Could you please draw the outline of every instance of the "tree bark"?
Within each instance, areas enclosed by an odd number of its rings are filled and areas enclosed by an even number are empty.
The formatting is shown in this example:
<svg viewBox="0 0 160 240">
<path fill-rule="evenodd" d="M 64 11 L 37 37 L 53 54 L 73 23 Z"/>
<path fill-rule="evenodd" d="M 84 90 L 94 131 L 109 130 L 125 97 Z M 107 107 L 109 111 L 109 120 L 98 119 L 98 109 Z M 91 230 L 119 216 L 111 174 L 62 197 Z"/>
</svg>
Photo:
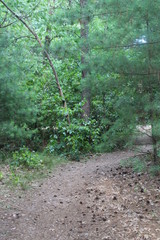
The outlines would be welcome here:
<svg viewBox="0 0 160 240">
<path fill-rule="evenodd" d="M 8 6 L 3 0 L 0 0 L 0 1 L 14 17 L 15 17 L 25 26 L 34 37 L 35 39 L 38 43 L 46 57 L 52 70 L 53 75 L 54 75 L 59 92 L 60 96 L 62 99 L 63 106 L 66 110 L 66 112 L 68 112 L 67 110 L 67 104 L 61 87 L 60 84 L 57 73 L 55 69 L 49 54 L 47 50 L 45 49 L 44 48 L 40 39 L 36 33 L 24 20 L 11 9 Z M 67 114 L 67 120 L 70 125 L 70 118 L 68 113 Z"/>
<path fill-rule="evenodd" d="M 70 7 L 71 7 L 72 1 L 73 0 L 68 0 L 69 6 Z"/>
<path fill-rule="evenodd" d="M 154 164 L 157 164 L 158 162 L 158 155 L 157 136 L 155 134 L 155 127 L 156 117 L 155 113 L 153 109 L 150 109 L 150 118 L 152 130 L 152 137 L 153 153 L 153 160 Z M 152 74 L 154 71 L 154 70 L 151 63 L 152 57 L 152 52 L 151 45 L 148 45 L 148 58 L 149 62 L 148 67 L 148 74 L 149 82 L 151 82 L 150 79 L 152 76 L 153 78 Z M 147 12 L 146 26 L 147 30 L 147 41 L 150 42 L 151 42 L 150 35 L 150 30 L 148 14 Z M 154 93 L 151 85 L 149 88 L 150 100 L 151 103 L 153 103 L 154 99 Z"/>
<path fill-rule="evenodd" d="M 152 125 L 152 136 L 153 150 L 153 159 L 155 166 L 158 162 L 158 153 L 157 144 L 157 140 L 155 136 L 154 137 L 153 127 Z"/>
<path fill-rule="evenodd" d="M 87 1 L 89 0 L 80 0 L 80 5 L 82 14 L 80 23 L 81 25 L 81 39 L 83 43 L 82 47 L 81 48 L 81 65 L 83 66 L 82 75 L 82 79 L 84 83 L 88 74 L 88 72 L 86 68 L 86 62 L 87 64 L 86 58 L 89 52 L 89 47 L 87 42 L 88 40 L 88 31 L 89 33 L 88 19 L 86 15 L 84 13 L 85 7 L 86 9 Z M 82 85 L 83 90 L 82 91 L 82 100 L 85 100 L 86 102 L 83 107 L 83 112 L 82 117 L 87 121 L 90 115 L 90 90 L 88 86 L 83 88 L 83 86 Z"/>
</svg>

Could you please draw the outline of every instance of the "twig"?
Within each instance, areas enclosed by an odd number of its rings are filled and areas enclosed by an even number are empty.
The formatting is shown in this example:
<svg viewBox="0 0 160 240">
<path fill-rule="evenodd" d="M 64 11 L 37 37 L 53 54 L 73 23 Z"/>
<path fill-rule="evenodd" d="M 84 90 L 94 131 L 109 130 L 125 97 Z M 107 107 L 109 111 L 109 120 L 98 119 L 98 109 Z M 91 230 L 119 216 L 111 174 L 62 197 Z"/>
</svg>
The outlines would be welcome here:
<svg viewBox="0 0 160 240">
<path fill-rule="evenodd" d="M 21 36 L 13 39 L 16 41 L 17 41 L 24 38 L 35 39 L 33 37 L 29 36 L 25 35 L 27 36 Z"/>
<path fill-rule="evenodd" d="M 0 25 L 0 28 L 6 28 L 12 25 L 18 21 L 14 21 L 14 22 L 9 23 L 3 26 L 4 25 Z"/>
<path fill-rule="evenodd" d="M 8 14 L 7 11 L 2 22 L 0 25 L 1 26 L 6 22 L 7 16 Z"/>
</svg>

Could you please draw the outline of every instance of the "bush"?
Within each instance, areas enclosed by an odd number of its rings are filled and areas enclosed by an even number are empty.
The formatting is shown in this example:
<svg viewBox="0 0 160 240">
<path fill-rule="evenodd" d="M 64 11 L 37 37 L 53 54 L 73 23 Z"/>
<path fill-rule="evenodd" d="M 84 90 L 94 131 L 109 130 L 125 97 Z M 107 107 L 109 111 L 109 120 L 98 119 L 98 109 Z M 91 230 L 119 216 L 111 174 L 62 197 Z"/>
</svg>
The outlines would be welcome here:
<svg viewBox="0 0 160 240">
<path fill-rule="evenodd" d="M 51 154 L 52 153 L 55 152 L 59 154 L 62 153 L 65 155 L 67 155 L 71 158 L 77 160 L 79 160 L 79 155 L 87 152 L 94 151 L 94 146 L 98 143 L 99 139 L 99 134 L 100 130 L 96 126 L 96 121 L 94 120 L 90 120 L 92 121 L 85 122 L 81 124 L 75 123 L 68 125 L 65 123 L 59 123 L 58 129 L 57 130 L 54 135 L 51 136 L 50 144 L 49 144 L 47 148 Z"/>
<path fill-rule="evenodd" d="M 15 151 L 13 154 L 12 163 L 11 161 L 11 166 L 14 167 L 24 166 L 28 168 L 38 168 L 43 166 L 43 161 L 40 159 L 39 158 L 37 154 L 33 152 L 31 152 L 28 148 L 24 147 L 22 149 L 21 147 L 19 151 Z"/>
<path fill-rule="evenodd" d="M 116 149 L 121 149 L 125 147 L 130 142 L 133 130 L 133 127 L 130 125 L 124 122 L 124 123 L 119 120 L 117 120 L 114 124 L 114 125 L 110 127 L 108 131 L 107 131 L 102 135 L 102 139 L 100 144 L 97 146 L 96 150 L 99 152 L 110 152 Z"/>
</svg>

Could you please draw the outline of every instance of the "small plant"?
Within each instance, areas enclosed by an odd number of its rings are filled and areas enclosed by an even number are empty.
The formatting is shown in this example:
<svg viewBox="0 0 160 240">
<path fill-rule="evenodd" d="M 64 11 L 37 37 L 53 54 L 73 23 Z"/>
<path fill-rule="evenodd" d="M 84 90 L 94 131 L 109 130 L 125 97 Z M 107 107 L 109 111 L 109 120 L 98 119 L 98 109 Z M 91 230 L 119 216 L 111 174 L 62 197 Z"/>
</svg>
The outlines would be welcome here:
<svg viewBox="0 0 160 240">
<path fill-rule="evenodd" d="M 126 160 L 124 160 L 121 162 L 121 166 L 126 167 L 130 167 L 132 168 L 134 172 L 139 172 L 137 173 L 144 172 L 146 169 L 146 164 L 144 160 L 136 157 L 134 158 L 130 158 Z"/>
<path fill-rule="evenodd" d="M 120 165 L 123 167 L 132 167 L 132 162 L 133 158 L 127 158 L 129 159 L 121 160 Z"/>
<path fill-rule="evenodd" d="M 25 178 L 25 174 L 21 173 L 23 172 L 15 171 L 12 169 L 8 180 L 7 182 L 10 186 L 19 187 L 23 190 L 26 190 L 28 187 L 28 183 Z"/>
<path fill-rule="evenodd" d="M 9 152 L 6 152 L 3 148 L 3 151 L 1 148 L 0 153 L 0 164 L 4 164 L 9 156 Z"/>
<path fill-rule="evenodd" d="M 151 166 L 149 170 L 150 174 L 153 176 L 155 176 L 160 175 L 160 165 L 154 165 L 156 166 Z"/>
<path fill-rule="evenodd" d="M 141 172 L 144 172 L 146 169 L 146 164 L 144 160 L 138 158 L 134 158 L 133 161 L 132 167 L 133 167 L 134 172 L 139 172 L 137 173 Z"/>
<path fill-rule="evenodd" d="M 19 177 L 16 173 L 12 171 L 11 174 L 10 179 L 12 183 L 14 186 L 18 186 L 20 182 L 20 178 Z"/>
<path fill-rule="evenodd" d="M 29 168 L 38 168 L 43 166 L 43 161 L 40 159 L 39 158 L 37 154 L 33 152 L 31 152 L 28 148 L 24 147 L 22 149 L 21 147 L 19 151 L 15 151 L 13 154 L 12 162 L 11 163 L 11 167 L 16 167 L 23 166 Z"/>
<path fill-rule="evenodd" d="M 0 172 L 0 182 L 3 178 L 3 174 L 4 173 Z"/>
</svg>

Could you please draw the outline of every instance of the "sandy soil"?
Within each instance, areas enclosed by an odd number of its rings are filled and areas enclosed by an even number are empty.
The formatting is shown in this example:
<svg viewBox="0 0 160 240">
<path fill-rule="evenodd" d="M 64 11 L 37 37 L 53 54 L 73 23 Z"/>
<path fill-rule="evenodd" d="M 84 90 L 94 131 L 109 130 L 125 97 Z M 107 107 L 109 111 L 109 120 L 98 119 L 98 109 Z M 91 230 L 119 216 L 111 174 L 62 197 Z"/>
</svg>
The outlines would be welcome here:
<svg viewBox="0 0 160 240">
<path fill-rule="evenodd" d="M 70 163 L 64 166 L 57 168 L 48 178 L 40 182 L 34 182 L 31 189 L 26 191 L 14 190 L 12 191 L 1 184 L 0 225 L 0 239 L 3 240 L 108 240 L 160 240 L 160 177 L 152 178 L 146 174 L 133 174 L 130 169 L 124 169 L 118 166 L 120 161 L 134 155 L 134 152 L 117 152 L 92 158 L 86 162 L 74 163 Z"/>
</svg>

